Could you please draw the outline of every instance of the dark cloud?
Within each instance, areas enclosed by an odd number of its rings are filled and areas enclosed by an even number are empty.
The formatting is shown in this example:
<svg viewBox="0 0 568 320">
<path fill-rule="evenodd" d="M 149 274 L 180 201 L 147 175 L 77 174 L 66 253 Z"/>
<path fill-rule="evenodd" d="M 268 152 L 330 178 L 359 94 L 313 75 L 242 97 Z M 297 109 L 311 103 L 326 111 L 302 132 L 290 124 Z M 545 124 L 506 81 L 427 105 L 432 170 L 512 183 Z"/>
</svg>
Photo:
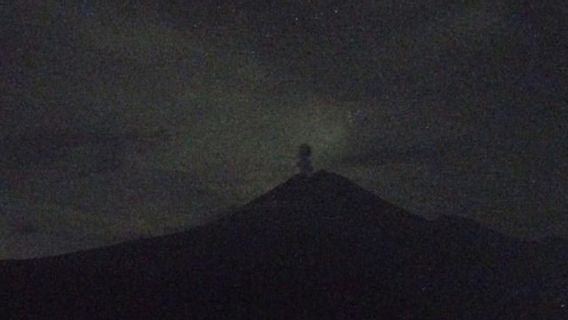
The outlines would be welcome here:
<svg viewBox="0 0 568 320">
<path fill-rule="evenodd" d="M 562 214 L 568 211 L 564 185 L 566 150 L 566 90 L 564 85 L 567 5 L 562 1 L 366 1 L 342 2 L 302 1 L 250 3 L 246 1 L 157 2 L 153 1 L 46 1 L 9 2 L 2 9 L 3 58 L 0 118 L 1 171 L 7 196 L 40 217 L 65 209 L 65 200 L 81 204 L 68 214 L 101 242 L 130 228 L 137 234 L 165 228 L 159 221 L 168 221 L 168 228 L 195 221 L 146 212 L 143 218 L 122 220 L 118 229 L 97 223 L 100 214 L 86 211 L 105 195 L 93 191 L 99 187 L 120 193 L 153 182 L 162 187 L 173 182 L 155 173 L 184 176 L 189 190 L 202 189 L 204 193 L 187 192 L 202 209 L 210 206 L 213 197 L 220 206 L 238 203 L 256 196 L 294 173 L 295 148 L 306 141 L 314 148 L 313 165 L 339 171 L 402 206 L 426 215 L 457 214 L 473 217 L 520 235 L 568 234 L 568 224 Z M 15 177 L 47 174 L 55 177 L 47 183 L 34 178 L 41 201 L 14 186 Z M 68 176 L 93 196 L 85 202 L 71 189 L 49 197 L 43 188 L 57 189 Z M 146 182 L 129 180 L 116 190 L 111 176 L 129 173 L 150 177 Z M 117 210 L 129 197 L 121 196 L 102 212 Z M 180 196 L 173 188 L 165 188 L 164 200 Z M 61 239 L 72 236 L 60 230 Z M 132 198 L 145 204 L 141 196 Z M 60 225 L 51 231 L 67 229 Z"/>
</svg>

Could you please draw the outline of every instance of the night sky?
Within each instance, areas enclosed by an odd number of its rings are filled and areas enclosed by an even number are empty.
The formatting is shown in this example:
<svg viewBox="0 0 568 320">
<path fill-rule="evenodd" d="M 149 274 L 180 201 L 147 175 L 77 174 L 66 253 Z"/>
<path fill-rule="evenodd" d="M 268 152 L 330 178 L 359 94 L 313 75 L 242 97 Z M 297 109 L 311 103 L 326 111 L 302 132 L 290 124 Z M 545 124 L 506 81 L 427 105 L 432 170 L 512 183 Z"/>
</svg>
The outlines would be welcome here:
<svg viewBox="0 0 568 320">
<path fill-rule="evenodd" d="M 501 231 L 521 237 L 568 236 L 568 141 L 567 137 L 568 65 L 568 2 L 561 0 L 493 0 L 277 1 L 21 0 L 0 3 L 0 258 L 46 255 L 177 231 L 213 218 L 225 209 L 251 200 L 293 175 L 297 147 L 304 142 L 312 145 L 314 167 L 340 173 L 402 208 L 432 218 L 442 214 L 466 216 Z"/>
</svg>

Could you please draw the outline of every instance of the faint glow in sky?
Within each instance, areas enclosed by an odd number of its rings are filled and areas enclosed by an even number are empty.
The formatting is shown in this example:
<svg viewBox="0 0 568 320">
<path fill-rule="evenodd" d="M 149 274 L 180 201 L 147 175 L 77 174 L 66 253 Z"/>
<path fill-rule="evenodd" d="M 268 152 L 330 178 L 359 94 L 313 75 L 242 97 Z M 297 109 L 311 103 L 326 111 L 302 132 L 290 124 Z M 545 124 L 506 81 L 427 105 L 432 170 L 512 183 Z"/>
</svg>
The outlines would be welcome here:
<svg viewBox="0 0 568 320">
<path fill-rule="evenodd" d="M 379 1 L 366 4 L 383 12 L 402 10 L 397 17 L 383 17 L 392 23 L 392 31 L 369 36 L 368 31 L 344 30 L 350 15 L 348 7 L 326 9 L 325 27 L 317 27 L 323 38 L 338 42 L 324 44 L 307 29 L 311 24 L 297 13 L 281 17 L 280 26 L 266 31 L 278 49 L 266 52 L 251 30 L 218 31 L 216 23 L 172 21 L 145 1 L 100 2 L 83 0 L 72 6 L 53 0 L 8 3 L 18 14 L 5 17 L 15 40 L 6 71 L 10 95 L 0 96 L 0 116 L 13 120 L 0 125 L 0 135 L 52 133 L 55 141 L 60 128 L 116 137 L 158 137 L 159 141 L 138 154 L 127 141 L 119 157 L 140 171 L 133 173 L 164 184 L 163 175 L 181 176 L 207 192 L 191 194 L 195 201 L 183 202 L 190 214 L 155 215 L 150 206 L 110 219 L 93 209 L 96 190 L 111 190 L 112 182 L 79 180 L 81 187 L 59 192 L 90 209 L 64 210 L 53 202 L 49 190 L 62 190 L 50 182 L 37 188 L 44 198 L 36 201 L 23 192 L 9 196 L 15 207 L 32 214 L 16 223 L 0 215 L 0 223 L 28 231 L 27 239 L 57 232 L 64 238 L 85 233 L 99 239 L 127 230 L 144 233 L 190 222 L 192 214 L 214 204 L 239 204 L 272 188 L 295 172 L 297 145 L 308 142 L 313 148 L 313 166 L 340 172 L 399 205 L 421 214 L 460 214 L 527 233 L 566 234 L 566 194 L 560 169 L 565 148 L 560 113 L 539 105 L 562 105 L 555 88 L 549 89 L 550 75 L 557 71 L 559 56 L 540 54 L 546 28 L 527 35 L 520 33 L 535 26 L 523 23 L 501 1 L 428 7 L 422 19 L 406 19 L 424 8 L 415 1 Z M 57 164 L 57 168 L 76 167 L 104 151 L 100 144 L 72 147 L 71 155 Z M 45 228 L 34 234 L 26 219 Z M 337 54 L 343 34 L 349 47 Z M 530 75 L 523 72 L 525 62 L 533 64 Z M 167 191 L 191 192 L 184 185 Z M 205 199 L 213 191 L 226 198 Z M 131 188 L 139 182 L 125 181 L 124 186 Z M 537 70 L 539 65 L 550 65 L 550 70 Z M 8 232 L 0 224 L 0 236 Z M 290 19 L 295 32 L 288 32 Z M 290 64 L 299 74 L 286 69 Z"/>
</svg>

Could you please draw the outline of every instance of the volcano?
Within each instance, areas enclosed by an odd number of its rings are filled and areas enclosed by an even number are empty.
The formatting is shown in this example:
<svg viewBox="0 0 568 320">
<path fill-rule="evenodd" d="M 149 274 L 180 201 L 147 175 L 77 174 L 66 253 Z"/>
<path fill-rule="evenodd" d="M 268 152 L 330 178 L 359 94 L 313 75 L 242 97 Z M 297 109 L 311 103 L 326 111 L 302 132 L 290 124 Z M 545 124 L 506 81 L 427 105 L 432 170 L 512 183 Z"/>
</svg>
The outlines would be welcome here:
<svg viewBox="0 0 568 320">
<path fill-rule="evenodd" d="M 523 241 L 507 237 L 470 220 L 454 217 L 443 217 L 431 221 L 412 214 L 385 201 L 342 176 L 326 171 L 319 171 L 311 175 L 296 175 L 267 193 L 210 224 L 172 235 L 127 242 L 109 247 L 38 259 L 5 261 L 0 263 L 0 311 L 4 319 L 437 319 L 568 319 L 568 244 L 561 240 Z"/>
</svg>

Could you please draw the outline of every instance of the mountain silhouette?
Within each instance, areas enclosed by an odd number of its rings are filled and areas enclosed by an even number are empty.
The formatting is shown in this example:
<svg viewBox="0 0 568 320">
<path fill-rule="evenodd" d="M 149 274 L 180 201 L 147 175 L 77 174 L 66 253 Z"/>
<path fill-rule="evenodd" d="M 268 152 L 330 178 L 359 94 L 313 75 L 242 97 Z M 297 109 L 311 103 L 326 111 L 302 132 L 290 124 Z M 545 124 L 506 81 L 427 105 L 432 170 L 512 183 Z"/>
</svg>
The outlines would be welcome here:
<svg viewBox="0 0 568 320">
<path fill-rule="evenodd" d="M 568 319 L 568 267 L 568 245 L 562 240 L 530 242 L 509 238 L 469 220 L 455 217 L 443 217 L 433 221 L 416 216 L 385 201 L 342 176 L 319 170 L 311 176 L 297 175 L 263 195 L 213 223 L 178 234 L 127 242 L 114 246 L 41 259 L 0 262 L 0 296 L 7 319 L 453 319 Z"/>
</svg>

